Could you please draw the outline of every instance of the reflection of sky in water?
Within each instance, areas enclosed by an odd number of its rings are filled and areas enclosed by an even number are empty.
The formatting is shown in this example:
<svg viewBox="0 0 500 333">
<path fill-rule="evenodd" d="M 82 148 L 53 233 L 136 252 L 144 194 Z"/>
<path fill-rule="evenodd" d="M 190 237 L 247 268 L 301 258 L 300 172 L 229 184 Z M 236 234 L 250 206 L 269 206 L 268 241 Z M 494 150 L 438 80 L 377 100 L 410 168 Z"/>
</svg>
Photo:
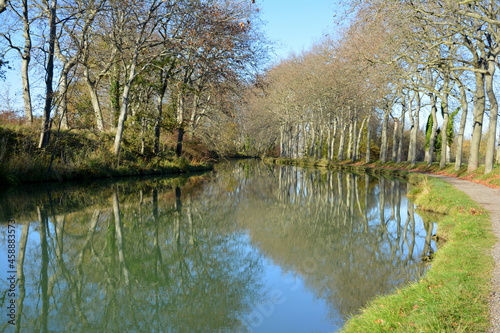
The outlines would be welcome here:
<svg viewBox="0 0 500 333">
<path fill-rule="evenodd" d="M 337 326 L 333 319 L 325 311 L 329 306 L 326 300 L 319 298 L 305 285 L 301 276 L 291 272 L 286 272 L 270 258 L 263 260 L 264 272 L 262 278 L 262 282 L 265 287 L 266 296 L 263 301 L 252 305 L 250 312 L 239 316 L 249 332 L 259 333 L 272 332 L 316 332 L 326 333 L 335 331 L 341 327 L 341 322 Z M 247 233 L 239 237 L 248 252 L 259 251 L 251 243 L 251 238 Z"/>
<path fill-rule="evenodd" d="M 271 260 L 266 260 L 264 278 L 275 297 L 271 297 L 271 301 L 261 304 L 257 304 L 253 307 L 253 311 L 243 317 L 249 328 L 250 332 L 326 332 L 331 332 L 340 328 L 340 326 L 334 324 L 334 320 L 325 311 L 328 307 L 327 301 L 316 297 L 314 293 L 305 285 L 301 277 L 290 272 L 286 273 L 278 266 L 273 264 Z"/>
<path fill-rule="evenodd" d="M 335 230 L 346 232 L 343 226 L 328 226 L 346 222 L 324 216 L 315 200 L 308 202 L 310 196 L 314 198 L 322 194 L 315 193 L 314 180 L 308 173 L 293 169 L 298 181 L 289 187 L 278 185 L 278 178 L 257 168 L 258 173 L 239 179 L 237 171 L 233 177 L 239 180 L 238 186 L 228 191 L 225 178 L 219 178 L 201 188 L 200 193 L 186 201 L 186 197 L 182 197 L 182 215 L 177 215 L 173 207 L 163 207 L 164 219 L 161 223 L 162 235 L 160 246 L 165 262 L 166 271 L 176 278 L 173 265 L 177 265 L 172 250 L 176 245 L 173 228 L 175 216 L 185 216 L 187 207 L 193 206 L 192 223 L 196 226 L 203 224 L 194 237 L 201 251 L 199 262 L 197 256 L 187 253 L 192 250 L 187 246 L 181 251 L 186 251 L 185 269 L 191 272 L 184 279 L 193 279 L 206 273 L 202 268 L 197 267 L 204 260 L 214 261 L 228 269 L 236 269 L 225 276 L 234 284 L 239 283 L 238 276 L 247 274 L 256 267 L 254 296 L 243 287 L 240 295 L 232 289 L 229 297 L 240 297 L 245 306 L 235 309 L 220 309 L 229 313 L 246 326 L 248 332 L 314 332 L 329 333 L 340 329 L 346 316 L 337 300 L 343 288 L 341 277 L 322 270 L 324 262 L 331 266 L 327 268 L 350 271 L 347 267 L 353 263 L 331 263 L 344 258 L 339 254 L 338 259 L 336 253 L 343 245 L 326 241 L 330 237 L 335 237 Z M 389 197 L 391 189 L 386 187 L 385 192 L 386 200 L 383 210 L 385 221 L 384 239 L 378 244 L 377 253 L 381 260 L 390 260 L 391 267 L 396 267 L 411 255 L 412 265 L 418 264 L 425 247 L 426 232 L 424 222 L 416 213 L 414 226 L 408 227 L 408 212 L 410 203 L 406 197 L 406 185 L 396 182 L 400 192 L 399 209 L 394 208 Z M 40 311 L 40 286 L 36 282 L 40 277 L 41 258 L 40 253 L 40 223 L 31 222 L 29 232 L 25 263 L 26 286 L 25 311 L 33 316 Z M 48 229 L 48 276 L 54 278 L 53 287 L 56 292 L 68 289 L 69 285 L 66 274 L 77 274 L 74 270 L 75 262 L 68 265 L 69 272 L 61 274 L 56 252 L 58 238 L 55 225 L 49 218 Z M 103 320 L 103 313 L 96 313 L 91 304 L 97 300 L 106 301 L 110 291 L 102 291 L 105 281 L 97 281 L 98 276 L 84 277 L 88 272 L 83 272 L 83 310 L 89 320 Z M 366 207 L 368 213 L 367 225 L 370 230 L 380 232 L 380 184 L 371 190 L 370 207 Z M 284 235 L 274 234 L 279 223 L 269 211 L 275 210 L 274 214 L 281 212 L 284 219 L 306 212 L 317 214 L 318 223 L 323 229 L 320 233 L 300 215 L 299 221 L 284 221 L 287 229 Z M 6 279 L 6 257 L 7 241 L 6 234 L 3 230 L 0 236 L 0 250 L 2 290 Z M 65 242 L 63 252 L 74 246 L 82 245 L 85 236 L 76 229 L 64 236 Z M 266 177 L 264 184 L 273 190 L 282 186 L 286 196 L 278 200 L 273 194 L 258 189 L 260 179 Z M 316 252 L 311 252 L 311 239 L 304 239 L 304 247 L 295 247 L 304 233 L 309 234 L 308 230 L 319 238 Z M 223 261 L 220 256 L 236 259 L 257 258 L 255 266 Z M 57 316 L 61 305 L 60 295 L 51 295 L 51 316 Z M 217 235 L 219 228 L 213 226 L 213 221 L 226 221 L 232 230 L 228 234 Z M 105 224 L 100 222 L 95 228 L 96 238 L 102 237 L 114 223 Z M 122 215 L 124 219 L 135 209 L 136 202 L 122 202 Z M 391 275 L 392 280 L 385 283 L 395 285 L 417 276 Z M 122 289 L 120 293 L 144 292 L 141 282 L 131 282 L 135 289 Z M 165 301 L 177 300 L 169 288 L 160 288 Z M 64 321 L 47 325 L 54 331 L 64 331 Z M 75 255 L 79 250 L 62 254 L 65 261 L 75 260 Z M 82 263 L 91 266 L 97 259 L 89 254 Z M 138 235 L 124 232 L 125 245 Z M 16 232 L 18 245 L 23 225 L 18 222 Z M 331 206 L 340 198 L 328 197 L 323 200 Z M 358 243 L 366 247 L 365 251 L 370 251 L 374 245 L 372 239 L 370 244 Z M 136 273 L 146 262 L 133 263 Z M 362 234 L 360 225 L 354 225 L 356 237 Z M 148 223 L 143 238 L 153 234 Z M 136 254 L 128 248 L 125 253 L 126 259 Z M 179 278 L 173 285 L 183 286 L 186 282 Z M 118 275 L 123 269 L 115 258 Z M 113 220 L 113 215 L 108 207 L 107 219 Z M 394 257 L 394 241 L 400 244 Z M 130 267 L 132 279 L 142 278 L 134 275 L 134 269 Z M 214 238 L 216 244 L 205 247 Z M 385 276 L 378 271 L 373 277 Z M 318 183 L 317 188 L 321 189 L 326 184 Z M 125 222 L 125 229 L 130 228 L 130 222 Z M 186 227 L 187 220 L 183 220 L 182 227 Z M 346 183 L 347 193 L 352 190 Z M 73 223 L 90 223 L 79 220 Z M 153 300 L 148 300 L 150 306 L 154 305 Z M 291 206 L 282 208 L 284 202 Z M 338 290 L 331 290 L 334 283 Z M 235 325 L 226 332 L 233 332 Z M 243 207 L 251 213 L 246 215 Z M 180 234 L 184 235 L 187 231 L 183 229 Z M 223 206 L 227 210 L 220 213 Z M 208 266 L 209 270 L 218 266 Z M 204 295 L 199 295 L 199 300 L 203 299 Z M 418 269 L 410 270 L 416 274 Z M 215 310 L 209 307 L 205 311 Z M 367 282 L 372 277 L 366 276 Z M 228 290 L 221 289 L 222 294 Z M 390 180 L 384 185 L 389 186 Z M 165 331 L 171 331 L 166 326 Z M 414 229 L 415 235 L 410 234 Z M 360 268 L 353 265 L 353 269 Z M 71 315 L 71 311 L 64 314 Z M 415 244 L 410 246 L 414 239 Z"/>
</svg>

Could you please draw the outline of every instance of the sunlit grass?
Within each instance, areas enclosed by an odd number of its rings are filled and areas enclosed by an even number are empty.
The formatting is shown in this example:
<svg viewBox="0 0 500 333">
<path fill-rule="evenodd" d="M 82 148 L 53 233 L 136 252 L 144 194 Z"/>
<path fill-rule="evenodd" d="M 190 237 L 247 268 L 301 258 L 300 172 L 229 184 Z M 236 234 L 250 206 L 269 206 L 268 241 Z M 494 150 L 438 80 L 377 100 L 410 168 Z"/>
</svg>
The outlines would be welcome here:
<svg viewBox="0 0 500 333">
<path fill-rule="evenodd" d="M 429 179 L 423 175 L 411 175 L 410 180 L 416 183 L 416 189 L 411 193 L 414 197 L 417 205 L 428 210 L 447 213 L 446 217 L 438 222 L 439 236 L 447 240 L 435 255 L 431 268 L 423 279 L 399 290 L 395 294 L 377 298 L 364 309 L 361 315 L 350 318 L 342 332 L 487 332 L 489 325 L 489 308 L 488 301 L 493 260 L 490 254 L 494 239 L 491 229 L 491 224 L 487 213 L 463 193 L 455 189 L 449 184 L 437 179 Z"/>
</svg>

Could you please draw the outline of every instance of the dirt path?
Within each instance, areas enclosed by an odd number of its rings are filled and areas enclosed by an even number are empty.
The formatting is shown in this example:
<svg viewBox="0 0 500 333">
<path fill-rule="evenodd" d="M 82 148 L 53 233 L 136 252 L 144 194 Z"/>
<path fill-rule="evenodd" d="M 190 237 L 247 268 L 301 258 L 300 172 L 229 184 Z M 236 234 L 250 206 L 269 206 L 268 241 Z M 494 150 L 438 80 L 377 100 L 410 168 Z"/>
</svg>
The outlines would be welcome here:
<svg viewBox="0 0 500 333">
<path fill-rule="evenodd" d="M 493 290 L 490 299 L 490 305 L 491 325 L 490 333 L 500 332 L 500 189 L 495 189 L 487 187 L 486 186 L 452 177 L 437 175 L 431 175 L 444 180 L 450 183 L 455 187 L 465 193 L 475 201 L 481 205 L 490 212 L 490 216 L 492 223 L 494 233 L 497 238 L 497 241 L 492 250 L 492 255 L 495 261 L 495 266 L 493 274 L 492 285 Z"/>
</svg>

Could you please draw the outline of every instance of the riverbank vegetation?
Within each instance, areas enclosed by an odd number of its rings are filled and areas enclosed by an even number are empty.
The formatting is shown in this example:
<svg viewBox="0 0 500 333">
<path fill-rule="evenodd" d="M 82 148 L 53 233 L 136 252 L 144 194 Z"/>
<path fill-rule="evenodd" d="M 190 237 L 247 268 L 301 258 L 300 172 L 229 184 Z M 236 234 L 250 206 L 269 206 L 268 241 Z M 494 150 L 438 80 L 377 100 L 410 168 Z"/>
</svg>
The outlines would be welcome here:
<svg viewBox="0 0 500 333">
<path fill-rule="evenodd" d="M 489 325 L 489 302 L 491 273 L 493 266 L 493 260 L 489 254 L 494 240 L 487 212 L 463 193 L 444 181 L 429 178 L 425 175 L 411 174 L 410 179 L 416 186 L 412 194 L 416 204 L 423 209 L 447 214 L 438 223 L 438 240 L 442 244 L 434 256 L 431 268 L 421 280 L 397 291 L 393 295 L 379 297 L 370 303 L 361 315 L 351 318 L 345 326 L 342 332 L 383 332 L 394 331 L 417 332 L 487 332 Z"/>
<path fill-rule="evenodd" d="M 116 166 L 131 159 L 130 150 L 136 158 L 164 159 L 167 146 L 177 157 L 186 156 L 185 141 L 197 142 L 217 156 L 243 155 L 322 159 L 331 161 L 400 162 L 439 164 L 440 169 L 453 162 L 455 170 L 491 172 L 498 161 L 498 115 L 496 66 L 500 49 L 500 4 L 483 1 L 460 3 L 449 0 L 440 3 L 369 0 L 345 2 L 335 33 L 321 39 L 310 49 L 270 65 L 264 70 L 270 45 L 262 34 L 259 3 L 255 1 L 200 0 L 123 2 L 66 0 L 57 2 L 16 0 L 8 2 L 2 13 L 0 78 L 17 71 L 22 84 L 22 107 L 18 107 L 8 89 L 3 92 L 0 126 L 9 126 L 4 118 L 17 118 L 25 130 L 34 134 L 39 155 L 68 132 L 80 132 L 106 143 L 106 158 Z M 52 164 L 45 163 L 40 169 L 51 170 Z"/>
<path fill-rule="evenodd" d="M 68 130 L 55 132 L 51 141 L 48 146 L 43 149 L 37 149 L 37 142 L 38 136 L 28 127 L 0 127 L 0 136 L 2 143 L 0 150 L 0 184 L 14 184 L 30 182 L 57 181 L 97 178 L 106 178 L 126 176 L 181 173 L 208 170 L 212 169 L 211 154 L 199 142 L 187 141 L 184 156 L 176 157 L 174 147 L 167 148 L 160 154 L 150 155 L 142 154 L 136 149 L 139 142 L 127 138 L 119 162 L 115 159 L 110 147 L 112 147 L 112 134 L 77 130 Z"/>
</svg>

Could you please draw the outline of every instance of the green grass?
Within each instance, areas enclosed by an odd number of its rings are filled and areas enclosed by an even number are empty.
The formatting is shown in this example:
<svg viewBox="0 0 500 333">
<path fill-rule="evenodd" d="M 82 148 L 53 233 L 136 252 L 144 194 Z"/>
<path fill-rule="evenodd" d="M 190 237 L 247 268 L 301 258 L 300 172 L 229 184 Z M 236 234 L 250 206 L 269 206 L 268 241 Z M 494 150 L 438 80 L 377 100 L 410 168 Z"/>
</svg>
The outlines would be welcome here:
<svg viewBox="0 0 500 333">
<path fill-rule="evenodd" d="M 489 308 L 488 301 L 493 260 L 489 252 L 495 240 L 491 230 L 491 224 L 488 214 L 467 196 L 447 183 L 437 179 L 429 179 L 426 175 L 412 174 L 409 180 L 415 184 L 415 189 L 411 192 L 416 204 L 425 209 L 448 214 L 438 222 L 439 237 L 447 240 L 436 253 L 430 269 L 424 278 L 399 290 L 392 295 L 380 297 L 374 300 L 357 316 L 351 318 L 344 327 L 342 332 L 487 332 L 489 325 Z"/>
</svg>

